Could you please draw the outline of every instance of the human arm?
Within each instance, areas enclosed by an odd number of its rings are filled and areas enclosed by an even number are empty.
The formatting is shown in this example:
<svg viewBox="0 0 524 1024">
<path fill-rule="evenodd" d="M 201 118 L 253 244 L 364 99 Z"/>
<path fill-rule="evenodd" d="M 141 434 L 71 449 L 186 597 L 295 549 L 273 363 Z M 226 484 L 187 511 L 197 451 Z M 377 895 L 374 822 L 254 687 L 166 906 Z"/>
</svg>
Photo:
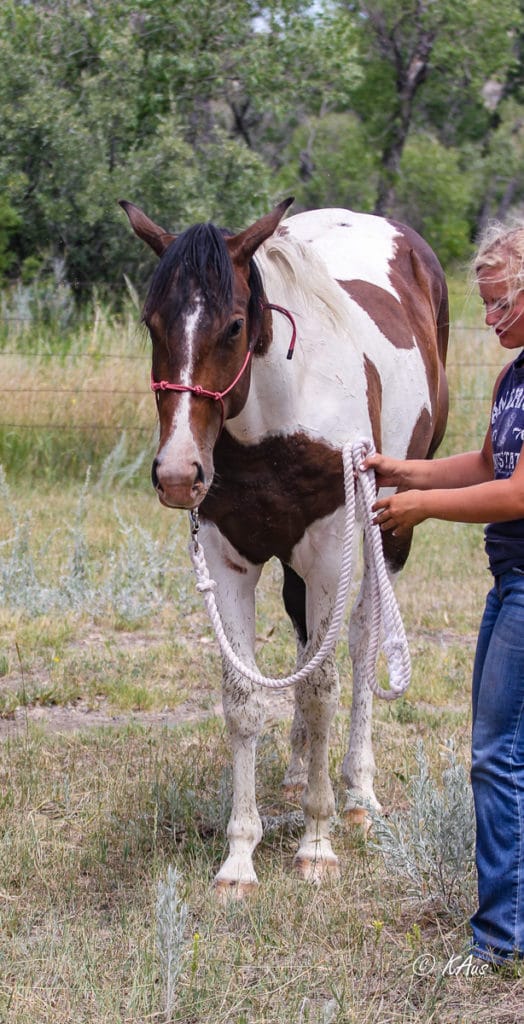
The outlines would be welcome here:
<svg viewBox="0 0 524 1024">
<path fill-rule="evenodd" d="M 389 460 L 380 456 L 370 458 L 366 463 L 377 471 L 377 485 L 382 486 L 398 486 L 403 493 L 379 499 L 374 508 L 377 514 L 375 521 L 384 531 L 393 530 L 399 534 L 428 518 L 467 522 L 500 522 L 524 518 L 524 459 L 518 461 L 511 478 L 493 480 L 493 458 L 491 444 L 491 432 L 489 428 L 481 451 L 467 453 L 449 458 L 426 463 L 422 460 Z M 496 395 L 501 374 L 495 384 L 494 395 Z"/>
<path fill-rule="evenodd" d="M 493 455 L 490 429 L 488 426 L 481 450 L 467 452 L 440 459 L 410 459 L 398 460 L 378 453 L 368 456 L 363 463 L 363 469 L 375 469 L 377 488 L 389 486 L 399 488 L 403 491 L 415 488 L 421 490 L 463 488 L 493 480 Z M 492 395 L 492 405 L 495 400 L 499 385 L 510 364 L 507 364 L 500 372 L 495 382 Z"/>
<path fill-rule="evenodd" d="M 375 469 L 377 488 L 391 486 L 406 489 L 416 488 L 422 490 L 445 488 L 459 488 L 466 487 L 492 479 L 493 473 L 493 465 L 489 438 L 480 451 L 472 451 L 436 460 L 416 459 L 397 460 L 378 453 L 367 457 L 362 465 L 364 469 Z"/>
<path fill-rule="evenodd" d="M 512 476 L 507 479 L 489 480 L 468 486 L 423 490 L 412 489 L 378 500 L 373 507 L 376 516 L 375 521 L 383 531 L 393 530 L 397 535 L 429 518 L 434 518 L 448 521 L 477 523 L 498 522 L 524 518 L 524 460 L 519 460 Z"/>
</svg>

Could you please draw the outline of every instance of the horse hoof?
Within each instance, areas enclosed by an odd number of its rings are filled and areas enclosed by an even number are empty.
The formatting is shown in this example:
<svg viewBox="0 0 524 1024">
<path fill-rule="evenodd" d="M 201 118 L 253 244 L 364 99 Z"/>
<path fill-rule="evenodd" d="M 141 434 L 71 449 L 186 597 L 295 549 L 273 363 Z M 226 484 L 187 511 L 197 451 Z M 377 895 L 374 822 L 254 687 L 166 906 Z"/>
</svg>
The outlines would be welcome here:
<svg viewBox="0 0 524 1024">
<path fill-rule="evenodd" d="M 250 882 L 215 880 L 214 885 L 214 891 L 218 900 L 221 904 L 225 905 L 231 902 L 240 902 L 254 895 L 258 888 L 258 882 Z"/>
<path fill-rule="evenodd" d="M 321 858 L 312 860 L 301 855 L 298 853 L 294 859 L 294 869 L 302 879 L 316 885 L 320 885 L 322 881 L 328 878 L 336 880 L 340 877 L 338 858 L 334 855 L 328 858 Z"/>
<path fill-rule="evenodd" d="M 362 807 L 353 807 L 344 812 L 344 818 L 347 825 L 352 827 L 356 827 L 362 830 L 364 836 L 367 836 L 372 827 L 372 820 L 366 809 Z"/>
</svg>

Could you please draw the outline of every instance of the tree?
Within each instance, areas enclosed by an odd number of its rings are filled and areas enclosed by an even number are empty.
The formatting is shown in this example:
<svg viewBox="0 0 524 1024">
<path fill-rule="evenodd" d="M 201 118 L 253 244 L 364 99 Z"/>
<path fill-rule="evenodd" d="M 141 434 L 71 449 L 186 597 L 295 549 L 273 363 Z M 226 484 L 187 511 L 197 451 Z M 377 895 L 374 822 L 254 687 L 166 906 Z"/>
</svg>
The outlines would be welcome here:
<svg viewBox="0 0 524 1024">
<path fill-rule="evenodd" d="M 127 227 L 117 206 L 117 198 L 129 196 L 176 230 L 194 220 L 211 218 L 234 229 L 271 204 L 272 177 L 282 158 L 283 143 L 306 114 L 328 109 L 345 99 L 357 73 L 346 63 L 350 47 L 350 25 L 340 29 L 335 15 L 323 15 L 302 0 L 270 0 L 262 5 L 252 0 L 205 0 L 196 6 L 192 0 L 136 0 L 108 4 L 103 0 L 55 0 L 51 2 L 8 0 L 0 10 L 0 130 L 4 143 L 0 159 L 0 183 L 10 207 L 20 219 L 20 229 L 9 236 L 15 271 L 38 251 L 65 259 L 68 278 L 80 296 L 102 281 L 121 281 L 123 270 L 140 273 L 145 256 L 129 252 Z"/>
<path fill-rule="evenodd" d="M 482 99 L 482 86 L 491 78 L 505 74 L 513 62 L 513 38 L 519 24 L 520 14 L 518 0 L 501 0 L 495 5 L 489 0 L 464 0 L 459 4 L 450 0 L 341 0 L 349 14 L 360 16 L 362 29 L 361 57 L 370 62 L 365 85 L 355 97 L 355 108 L 368 123 L 370 135 L 381 140 L 381 172 L 375 209 L 377 213 L 391 212 L 394 207 L 395 193 L 403 151 L 412 127 L 431 124 L 449 145 L 454 140 L 450 125 L 459 124 L 462 141 L 473 129 L 478 138 L 486 128 L 488 118 Z"/>
</svg>

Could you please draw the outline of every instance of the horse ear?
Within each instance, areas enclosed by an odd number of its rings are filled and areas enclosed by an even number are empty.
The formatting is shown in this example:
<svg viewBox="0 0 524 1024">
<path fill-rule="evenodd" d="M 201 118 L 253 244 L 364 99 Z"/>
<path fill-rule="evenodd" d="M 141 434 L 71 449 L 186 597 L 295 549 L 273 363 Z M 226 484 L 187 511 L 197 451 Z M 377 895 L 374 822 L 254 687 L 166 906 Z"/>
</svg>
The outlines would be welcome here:
<svg viewBox="0 0 524 1024">
<path fill-rule="evenodd" d="M 226 240 L 232 261 L 239 262 L 248 262 L 262 243 L 273 234 L 289 207 L 294 201 L 294 197 L 290 197 L 279 204 L 271 211 L 241 233 Z"/>
<path fill-rule="evenodd" d="M 168 232 L 161 227 L 157 225 L 140 209 L 130 202 L 121 199 L 118 204 L 125 210 L 135 234 L 144 241 L 160 256 L 161 256 L 169 245 L 177 236 Z"/>
</svg>

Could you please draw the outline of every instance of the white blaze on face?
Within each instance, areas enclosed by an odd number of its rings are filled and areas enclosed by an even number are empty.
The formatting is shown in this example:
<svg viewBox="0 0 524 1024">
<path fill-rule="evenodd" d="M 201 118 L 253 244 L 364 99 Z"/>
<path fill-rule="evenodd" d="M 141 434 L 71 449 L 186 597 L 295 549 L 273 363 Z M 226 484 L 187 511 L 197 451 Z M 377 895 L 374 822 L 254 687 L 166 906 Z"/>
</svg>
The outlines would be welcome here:
<svg viewBox="0 0 524 1024">
<path fill-rule="evenodd" d="M 197 446 L 191 429 L 190 416 L 193 400 L 191 392 L 181 392 L 173 418 L 169 437 L 157 455 L 167 469 L 170 461 L 178 463 L 185 458 L 194 459 Z M 182 317 L 182 329 L 180 337 L 177 343 L 184 354 L 184 359 L 179 372 L 177 383 L 189 386 L 198 383 L 194 378 L 195 351 L 197 334 L 203 310 L 203 303 L 201 295 L 197 293 L 191 307 Z"/>
</svg>

